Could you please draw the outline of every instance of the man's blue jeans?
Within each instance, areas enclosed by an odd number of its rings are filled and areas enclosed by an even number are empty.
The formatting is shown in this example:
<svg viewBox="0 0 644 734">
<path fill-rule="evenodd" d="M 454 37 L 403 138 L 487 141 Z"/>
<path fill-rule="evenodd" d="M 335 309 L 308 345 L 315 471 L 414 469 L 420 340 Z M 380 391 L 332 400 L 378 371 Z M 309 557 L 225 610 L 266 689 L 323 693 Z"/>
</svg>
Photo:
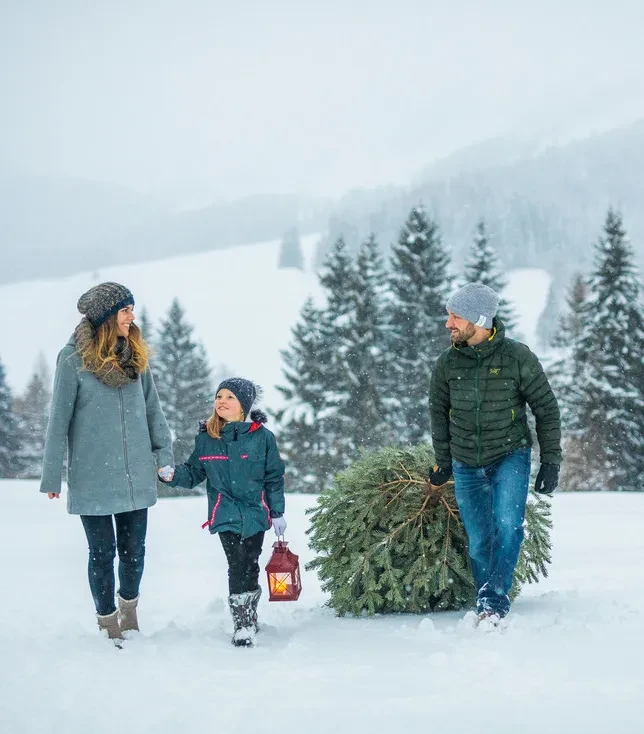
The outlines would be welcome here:
<svg viewBox="0 0 644 734">
<path fill-rule="evenodd" d="M 510 609 L 509 593 L 524 534 L 523 525 L 529 485 L 531 448 L 520 448 L 489 465 L 481 467 L 471 467 L 455 459 L 452 463 L 455 485 L 455 494 L 468 539 L 472 570 L 477 591 L 477 611 L 494 613 L 504 617 Z"/>
</svg>

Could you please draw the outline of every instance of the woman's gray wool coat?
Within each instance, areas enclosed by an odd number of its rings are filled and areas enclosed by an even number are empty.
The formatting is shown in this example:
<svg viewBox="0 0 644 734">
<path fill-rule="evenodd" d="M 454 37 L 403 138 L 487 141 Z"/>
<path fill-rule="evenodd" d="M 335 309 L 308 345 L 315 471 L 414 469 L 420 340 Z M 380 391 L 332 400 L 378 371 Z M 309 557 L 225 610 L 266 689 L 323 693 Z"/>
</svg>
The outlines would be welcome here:
<svg viewBox="0 0 644 734">
<path fill-rule="evenodd" d="M 171 434 L 162 411 L 152 375 L 148 369 L 134 381 L 122 387 L 107 387 L 93 373 L 83 370 L 73 336 L 58 356 L 46 442 L 40 491 L 44 493 L 60 493 L 65 450 L 68 445 L 68 484 L 67 507 L 69 513 L 81 515 L 108 515 L 146 508 L 155 504 L 157 499 L 157 466 L 174 465 Z"/>
</svg>

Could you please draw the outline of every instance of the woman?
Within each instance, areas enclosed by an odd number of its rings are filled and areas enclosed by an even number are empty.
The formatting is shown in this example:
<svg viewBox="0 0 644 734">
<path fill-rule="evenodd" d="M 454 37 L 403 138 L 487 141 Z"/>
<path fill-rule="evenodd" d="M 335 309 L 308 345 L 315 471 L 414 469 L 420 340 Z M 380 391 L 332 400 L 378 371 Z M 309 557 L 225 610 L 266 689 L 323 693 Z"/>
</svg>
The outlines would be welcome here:
<svg viewBox="0 0 644 734">
<path fill-rule="evenodd" d="M 88 576 L 100 630 L 106 630 L 110 639 L 122 639 L 122 631 L 139 630 L 136 611 L 144 563 L 147 509 L 157 502 L 156 468 L 174 464 L 171 435 L 162 411 L 148 362 L 148 348 L 134 320 L 132 292 L 120 284 L 106 281 L 90 289 L 78 300 L 78 309 L 83 316 L 73 335 L 58 356 L 44 455 L 41 491 L 53 499 L 60 496 L 62 470 L 65 450 L 68 446 L 68 512 L 80 516 L 89 544 Z M 114 556 L 117 548 L 119 559 L 118 610 L 115 602 Z"/>
<path fill-rule="evenodd" d="M 228 564 L 228 601 L 234 624 L 233 645 L 238 646 L 252 646 L 257 628 L 257 608 L 261 592 L 259 584 L 259 562 L 265 531 L 272 526 L 278 537 L 284 534 L 286 523 L 284 515 L 284 466 L 273 433 L 263 426 L 266 419 L 261 411 L 250 411 L 258 395 L 258 388 L 250 381 L 243 378 L 230 378 L 222 381 L 217 390 L 212 415 L 202 426 L 195 440 L 195 449 L 186 463 L 159 471 L 160 478 L 171 485 L 192 488 L 207 479 L 208 518 L 203 527 L 209 527 L 211 533 L 218 533 Z M 249 414 L 252 422 L 244 421 Z"/>
</svg>

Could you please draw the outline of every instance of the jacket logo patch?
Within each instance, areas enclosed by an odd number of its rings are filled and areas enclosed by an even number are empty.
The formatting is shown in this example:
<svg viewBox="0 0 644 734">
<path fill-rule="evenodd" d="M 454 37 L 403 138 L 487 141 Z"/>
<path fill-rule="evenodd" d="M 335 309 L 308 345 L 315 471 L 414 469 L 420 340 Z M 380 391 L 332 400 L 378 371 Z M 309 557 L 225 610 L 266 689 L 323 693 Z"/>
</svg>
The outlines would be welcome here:
<svg viewBox="0 0 644 734">
<path fill-rule="evenodd" d="M 501 368 L 499 367 L 495 368 L 491 368 L 489 369 L 489 373 L 493 375 L 499 375 L 501 372 Z"/>
<path fill-rule="evenodd" d="M 246 459 L 248 458 L 248 454 L 243 454 L 239 457 L 242 459 Z"/>
</svg>

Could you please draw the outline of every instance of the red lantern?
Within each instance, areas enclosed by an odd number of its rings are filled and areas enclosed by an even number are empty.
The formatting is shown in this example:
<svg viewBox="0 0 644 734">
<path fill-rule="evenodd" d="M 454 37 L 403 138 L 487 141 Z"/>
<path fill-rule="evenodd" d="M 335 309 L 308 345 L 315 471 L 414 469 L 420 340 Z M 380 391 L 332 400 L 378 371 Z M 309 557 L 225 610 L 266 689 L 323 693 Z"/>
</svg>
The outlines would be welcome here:
<svg viewBox="0 0 644 734">
<path fill-rule="evenodd" d="M 269 596 L 269 601 L 294 601 L 298 599 L 302 590 L 298 556 L 291 552 L 286 541 L 279 540 L 273 544 L 273 552 L 265 568 L 268 580 Z"/>
</svg>

